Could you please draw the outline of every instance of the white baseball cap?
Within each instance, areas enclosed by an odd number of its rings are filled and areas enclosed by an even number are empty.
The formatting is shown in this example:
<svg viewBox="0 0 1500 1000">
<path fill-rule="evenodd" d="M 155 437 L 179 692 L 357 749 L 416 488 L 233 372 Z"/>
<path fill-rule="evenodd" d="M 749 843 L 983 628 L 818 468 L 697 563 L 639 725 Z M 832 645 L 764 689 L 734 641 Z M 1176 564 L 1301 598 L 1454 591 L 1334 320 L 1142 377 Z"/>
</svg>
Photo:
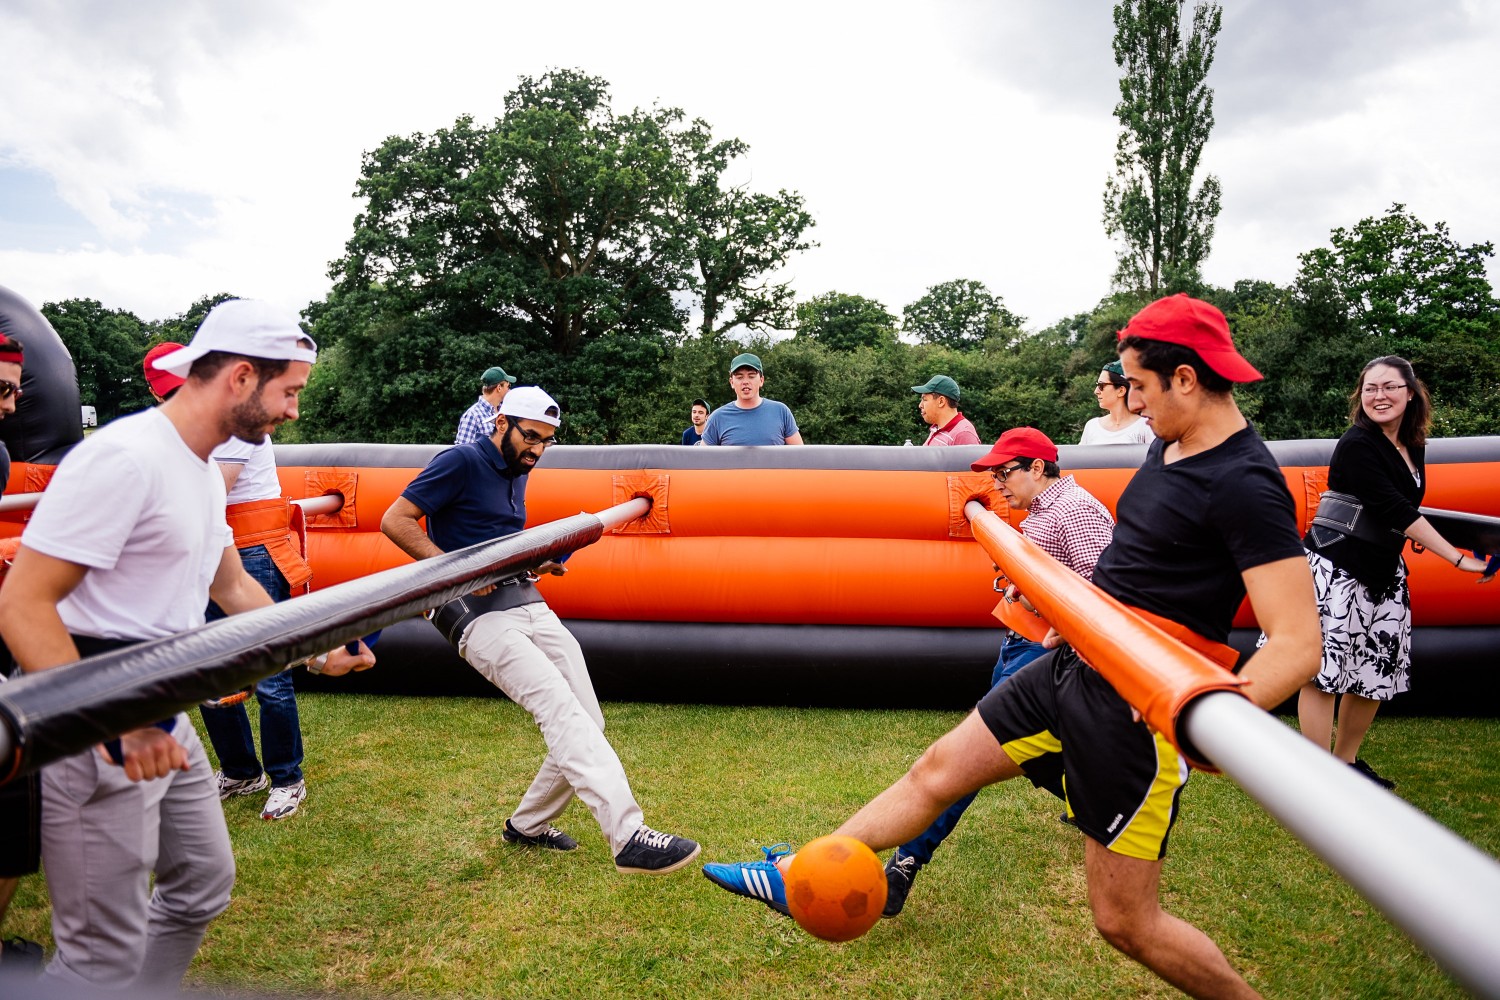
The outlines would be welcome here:
<svg viewBox="0 0 1500 1000">
<path fill-rule="evenodd" d="M 506 416 L 540 421 L 555 427 L 560 426 L 560 408 L 553 398 L 537 386 L 522 386 L 509 389 L 500 406 L 500 413 Z"/>
<path fill-rule="evenodd" d="M 300 327 L 296 315 L 262 301 L 236 299 L 222 302 L 210 311 L 187 346 L 157 358 L 153 363 L 155 368 L 185 378 L 195 360 L 215 351 L 271 360 L 316 362 L 316 345 Z M 301 346 L 304 341 L 313 347 Z"/>
</svg>

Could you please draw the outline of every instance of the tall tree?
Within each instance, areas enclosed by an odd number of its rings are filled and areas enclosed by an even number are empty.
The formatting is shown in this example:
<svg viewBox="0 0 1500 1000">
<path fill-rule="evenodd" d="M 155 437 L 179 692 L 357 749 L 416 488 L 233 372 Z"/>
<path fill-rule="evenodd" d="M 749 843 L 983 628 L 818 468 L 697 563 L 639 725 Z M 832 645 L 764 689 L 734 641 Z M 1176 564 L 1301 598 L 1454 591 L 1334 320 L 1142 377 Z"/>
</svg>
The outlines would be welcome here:
<svg viewBox="0 0 1500 1000">
<path fill-rule="evenodd" d="M 682 137 L 689 179 L 681 203 L 681 221 L 689 241 L 695 270 L 688 281 L 700 300 L 700 335 L 711 338 L 737 328 L 758 332 L 786 329 L 791 325 L 794 297 L 789 282 L 773 280 L 771 276 L 789 262 L 792 255 L 816 245 L 805 234 L 815 224 L 800 194 L 782 189 L 774 195 L 752 192 L 741 186 L 724 186 L 724 173 L 733 160 L 744 155 L 749 147 L 738 139 L 714 141 L 705 122 L 697 119 Z"/>
<path fill-rule="evenodd" d="M 1208 174 L 1195 191 L 1192 184 L 1213 125 L 1213 91 L 1204 83 L 1214 58 L 1222 11 L 1218 3 L 1196 3 L 1190 31 L 1184 36 L 1180 19 L 1185 0 L 1123 0 L 1114 7 L 1114 57 L 1122 72 L 1119 84 L 1121 98 L 1114 111 L 1122 129 L 1117 140 L 1114 176 L 1105 184 L 1103 222 L 1109 235 L 1121 240 L 1115 282 L 1120 289 L 1158 294 L 1176 287 L 1190 287 L 1198 283 L 1200 265 L 1208 255 L 1221 200 L 1218 178 Z"/>
<path fill-rule="evenodd" d="M 934 344 L 962 350 L 981 346 L 987 338 L 999 335 L 1005 330 L 1018 334 L 1026 319 L 1009 312 L 1000 296 L 994 294 L 981 282 L 970 279 L 958 279 L 931 286 L 924 295 L 903 309 L 902 332 L 914 335 L 920 343 Z"/>
<path fill-rule="evenodd" d="M 150 342 L 147 325 L 129 311 L 105 308 L 99 301 L 91 299 L 69 299 L 45 304 L 40 310 L 56 331 L 73 358 L 78 380 L 81 402 L 95 407 L 100 425 L 123 414 L 151 406 L 154 401 L 142 377 L 142 362 Z"/>
<path fill-rule="evenodd" d="M 797 336 L 813 339 L 830 350 L 847 351 L 862 347 L 875 347 L 896 339 L 896 318 L 879 302 L 862 296 L 832 291 L 800 303 L 796 307 Z"/>
</svg>

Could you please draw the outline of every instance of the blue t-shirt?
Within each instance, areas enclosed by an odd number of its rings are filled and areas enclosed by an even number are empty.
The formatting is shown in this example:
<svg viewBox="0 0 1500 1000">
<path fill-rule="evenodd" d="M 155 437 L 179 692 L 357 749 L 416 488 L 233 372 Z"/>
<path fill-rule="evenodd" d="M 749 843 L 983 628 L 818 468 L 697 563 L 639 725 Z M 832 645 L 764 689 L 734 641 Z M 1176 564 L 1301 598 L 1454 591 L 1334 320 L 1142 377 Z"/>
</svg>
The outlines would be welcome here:
<svg viewBox="0 0 1500 1000">
<path fill-rule="evenodd" d="M 787 438 L 798 433 L 798 428 L 790 409 L 784 404 L 774 400 L 762 399 L 760 405 L 752 409 L 741 408 L 734 402 L 727 403 L 714 411 L 707 422 L 703 435 L 704 445 L 734 445 L 743 446 L 784 445 Z"/>
<path fill-rule="evenodd" d="M 422 510 L 427 517 L 427 534 L 445 553 L 517 532 L 524 528 L 526 516 L 525 501 L 526 473 L 511 473 L 502 456 L 490 438 L 482 439 L 440 452 L 404 490 L 402 496 Z"/>
</svg>

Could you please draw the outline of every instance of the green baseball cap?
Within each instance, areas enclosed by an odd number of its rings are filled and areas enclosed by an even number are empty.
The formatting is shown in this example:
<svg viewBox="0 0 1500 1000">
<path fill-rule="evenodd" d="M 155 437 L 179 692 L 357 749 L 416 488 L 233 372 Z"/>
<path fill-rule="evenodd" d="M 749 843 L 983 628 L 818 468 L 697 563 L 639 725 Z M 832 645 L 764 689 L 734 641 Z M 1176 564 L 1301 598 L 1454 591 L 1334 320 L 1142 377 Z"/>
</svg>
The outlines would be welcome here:
<svg viewBox="0 0 1500 1000">
<path fill-rule="evenodd" d="M 731 362 L 729 371 L 732 374 L 737 370 L 744 367 L 750 367 L 763 374 L 763 369 L 761 361 L 756 355 L 748 353 L 743 353 L 734 357 Z"/>
<path fill-rule="evenodd" d="M 913 392 L 921 394 L 930 393 L 940 394 L 958 402 L 960 395 L 960 389 L 955 380 L 946 375 L 934 375 L 925 384 L 911 387 Z"/>
<path fill-rule="evenodd" d="M 483 385 L 487 387 L 492 387 L 498 385 L 503 382 L 512 384 L 515 380 L 500 367 L 496 366 L 488 369 L 483 373 L 482 380 Z"/>
</svg>

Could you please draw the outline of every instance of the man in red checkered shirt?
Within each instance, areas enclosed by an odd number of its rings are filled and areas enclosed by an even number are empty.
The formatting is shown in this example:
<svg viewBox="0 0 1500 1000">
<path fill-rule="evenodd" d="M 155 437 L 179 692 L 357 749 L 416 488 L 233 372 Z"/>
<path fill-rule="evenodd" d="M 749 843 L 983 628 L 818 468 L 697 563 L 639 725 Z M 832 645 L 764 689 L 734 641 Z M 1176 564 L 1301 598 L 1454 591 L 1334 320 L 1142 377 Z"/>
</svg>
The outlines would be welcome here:
<svg viewBox="0 0 1500 1000">
<path fill-rule="evenodd" d="M 1114 520 L 1103 504 L 1076 483 L 1072 476 L 1063 476 L 1058 464 L 1059 452 L 1055 444 L 1036 428 L 1022 427 L 1005 431 L 988 454 L 970 466 L 974 472 L 990 472 L 1011 509 L 1028 511 L 1019 530 L 1056 560 L 1090 581 L 1096 562 L 1113 537 Z M 917 872 L 930 861 L 934 850 L 951 832 L 975 796 L 971 794 L 959 799 L 918 837 L 899 847 L 886 863 L 888 891 L 884 914 L 891 917 L 901 912 Z M 1048 627 L 1037 617 L 1034 640 L 1007 627 L 992 678 L 992 688 L 1046 651 L 1039 640 Z M 1061 753 L 1031 763 L 1035 782 L 1064 800 Z M 1021 617 L 1035 612 L 1011 584 L 1004 597 Z"/>
</svg>

